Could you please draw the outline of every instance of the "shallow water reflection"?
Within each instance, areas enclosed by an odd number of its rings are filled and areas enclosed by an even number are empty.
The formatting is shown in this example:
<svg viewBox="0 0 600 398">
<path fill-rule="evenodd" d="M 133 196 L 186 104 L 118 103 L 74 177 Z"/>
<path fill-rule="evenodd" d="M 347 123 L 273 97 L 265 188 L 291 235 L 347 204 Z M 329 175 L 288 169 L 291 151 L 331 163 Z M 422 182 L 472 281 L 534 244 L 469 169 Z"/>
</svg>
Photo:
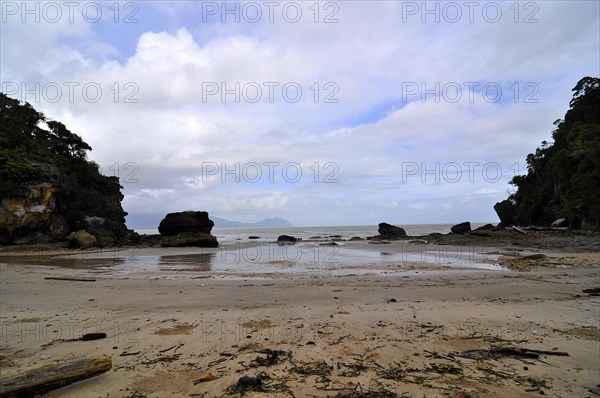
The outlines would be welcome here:
<svg viewBox="0 0 600 398">
<path fill-rule="evenodd" d="M 269 243 L 235 243 L 211 249 L 201 248 L 134 248 L 113 250 L 77 251 L 61 255 L 43 256 L 2 257 L 1 261 L 16 264 L 50 266 L 89 271 L 95 274 L 109 274 L 115 277 L 127 277 L 143 274 L 147 277 L 172 278 L 204 277 L 231 278 L 245 278 L 249 277 L 264 278 L 294 276 L 317 277 L 359 275 L 390 275 L 417 272 L 445 272 L 450 269 L 481 270 L 501 270 L 496 261 L 496 256 L 480 251 L 433 247 L 422 245 L 391 246 L 386 248 L 367 246 L 360 247 L 343 244 L 335 245 L 325 245 L 303 242 L 295 245 L 280 245 Z"/>
</svg>

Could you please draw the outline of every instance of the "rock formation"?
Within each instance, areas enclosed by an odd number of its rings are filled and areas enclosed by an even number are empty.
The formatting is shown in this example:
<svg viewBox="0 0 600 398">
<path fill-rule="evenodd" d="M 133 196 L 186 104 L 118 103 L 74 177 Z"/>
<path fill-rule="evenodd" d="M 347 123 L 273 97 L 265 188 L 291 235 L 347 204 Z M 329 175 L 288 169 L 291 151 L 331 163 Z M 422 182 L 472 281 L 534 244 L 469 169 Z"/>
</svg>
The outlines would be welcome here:
<svg viewBox="0 0 600 398">
<path fill-rule="evenodd" d="M 31 161 L 25 161 L 34 168 L 38 177 L 20 186 L 16 186 L 11 191 L 4 193 L 0 203 L 0 245 L 27 243 L 47 242 L 49 239 L 63 237 L 68 231 L 67 221 L 64 215 L 59 213 L 57 195 L 59 191 L 58 184 L 60 173 L 56 166 L 46 163 Z"/>
<path fill-rule="evenodd" d="M 91 148 L 81 137 L 71 132 L 60 122 L 48 119 L 44 114 L 37 111 L 29 104 L 20 102 L 0 92 L 0 245 L 73 241 L 66 236 L 73 231 L 86 231 L 95 237 L 98 245 L 103 246 L 125 243 L 130 232 L 125 227 L 125 213 L 121 205 L 123 197 L 118 178 L 101 175 L 97 164 L 87 159 L 87 153 Z"/>
<path fill-rule="evenodd" d="M 404 239 L 408 237 L 404 229 L 384 222 L 378 225 L 378 233 L 381 234 L 372 238 L 375 239 L 384 239 L 391 240 L 400 239 Z"/>
<path fill-rule="evenodd" d="M 451 232 L 453 233 L 457 233 L 457 234 L 469 232 L 471 231 L 471 226 L 470 222 L 464 222 L 455 225 L 451 227 Z"/>
<path fill-rule="evenodd" d="M 162 247 L 184 247 L 188 246 L 207 247 L 218 247 L 218 240 L 210 233 L 214 225 L 213 221 L 209 219 L 207 211 L 185 211 L 183 212 L 168 213 L 160 223 L 158 228 L 159 232 L 163 237 L 162 242 Z"/>
</svg>

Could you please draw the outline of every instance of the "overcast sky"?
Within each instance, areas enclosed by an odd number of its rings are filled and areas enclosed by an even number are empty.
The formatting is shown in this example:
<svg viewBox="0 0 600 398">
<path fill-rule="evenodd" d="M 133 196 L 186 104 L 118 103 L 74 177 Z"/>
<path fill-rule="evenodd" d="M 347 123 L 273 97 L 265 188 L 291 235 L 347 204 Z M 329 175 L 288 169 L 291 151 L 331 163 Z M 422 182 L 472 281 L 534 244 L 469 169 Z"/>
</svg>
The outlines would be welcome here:
<svg viewBox="0 0 600 398">
<path fill-rule="evenodd" d="M 549 141 L 555 120 L 563 117 L 579 78 L 600 75 L 599 1 L 501 1 L 497 2 L 311 1 L 202 2 L 198 1 L 88 2 L 2 2 L 1 59 L 2 92 L 28 102 L 79 135 L 94 148 L 88 157 L 100 165 L 104 174 L 120 176 L 125 196 L 123 203 L 129 228 L 155 228 L 166 212 L 203 209 L 218 217 L 249 222 L 279 215 L 297 226 L 337 225 L 447 223 L 466 221 L 498 221 L 492 206 L 506 197 L 510 178 L 525 171 L 525 159 L 544 139 Z"/>
</svg>

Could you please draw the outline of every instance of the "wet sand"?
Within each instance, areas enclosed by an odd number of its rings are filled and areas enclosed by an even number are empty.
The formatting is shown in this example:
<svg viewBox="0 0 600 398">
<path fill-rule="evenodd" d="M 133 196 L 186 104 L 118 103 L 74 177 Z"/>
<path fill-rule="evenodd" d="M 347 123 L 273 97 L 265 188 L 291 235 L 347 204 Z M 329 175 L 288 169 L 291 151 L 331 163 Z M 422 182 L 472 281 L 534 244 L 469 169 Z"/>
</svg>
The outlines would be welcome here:
<svg viewBox="0 0 600 398">
<path fill-rule="evenodd" d="M 341 251 L 334 269 L 350 270 L 343 273 L 266 272 L 262 264 L 258 271 L 231 277 L 232 273 L 214 269 L 233 265 L 199 249 L 136 249 L 125 254 L 134 263 L 145 257 L 158 266 L 132 273 L 113 252 L 68 254 L 60 260 L 46 254 L 16 260 L 5 256 L 0 264 L 1 351 L 2 376 L 49 363 L 101 354 L 112 355 L 113 369 L 104 374 L 49 393 L 50 397 L 153 397 L 190 396 L 201 397 L 240 396 L 235 383 L 242 376 L 263 376 L 262 392 L 247 392 L 246 397 L 336 397 L 387 391 L 406 397 L 527 397 L 544 395 L 562 397 L 594 396 L 600 370 L 600 298 L 586 294 L 582 290 L 599 287 L 598 253 L 550 253 L 550 266 L 529 265 L 527 272 L 472 267 L 465 263 L 398 261 L 397 255 L 408 252 L 401 242 L 379 245 L 358 242 L 352 246 L 362 260 L 353 263 L 352 255 Z M 467 359 L 452 353 L 500 346 L 567 352 L 569 356 L 542 355 L 538 358 L 510 358 Z M 106 332 L 108 338 L 92 341 L 71 341 L 89 332 Z M 265 264 L 286 270 L 299 264 L 266 257 Z M 95 282 L 46 280 L 49 276 L 94 277 Z M 476 263 L 495 265 L 501 257 L 488 253 Z M 351 273 L 353 268 L 373 269 L 373 273 Z M 214 379 L 193 384 L 209 372 Z M 560 259 L 581 259 L 576 263 Z"/>
</svg>

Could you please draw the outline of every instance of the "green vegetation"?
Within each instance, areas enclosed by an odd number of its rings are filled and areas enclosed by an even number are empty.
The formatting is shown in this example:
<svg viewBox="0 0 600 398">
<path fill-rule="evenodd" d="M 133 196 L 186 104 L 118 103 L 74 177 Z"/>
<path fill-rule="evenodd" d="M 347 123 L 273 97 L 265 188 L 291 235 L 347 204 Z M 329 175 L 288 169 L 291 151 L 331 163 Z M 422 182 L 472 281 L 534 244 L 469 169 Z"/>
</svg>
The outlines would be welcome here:
<svg viewBox="0 0 600 398">
<path fill-rule="evenodd" d="M 564 120 L 555 121 L 556 128 L 551 135 L 555 143 L 542 142 L 540 147 L 526 157 L 528 174 L 521 176 L 515 176 L 510 183 L 517 188 L 505 201 L 498 203 L 495 207 L 502 221 L 508 224 L 531 225 L 548 225 L 553 221 L 560 218 L 566 218 L 572 228 L 578 229 L 585 226 L 597 229 L 600 225 L 600 201 L 598 197 L 600 190 L 600 78 L 584 77 L 577 84 L 573 90 L 574 94 Z"/>
<path fill-rule="evenodd" d="M 122 209 L 120 203 L 123 197 L 120 191 L 121 187 L 117 177 L 109 177 L 101 175 L 97 164 L 87 160 L 87 154 L 92 148 L 77 135 L 71 132 L 60 122 L 47 119 L 43 113 L 37 111 L 28 103 L 22 104 L 0 92 L 0 196 L 11 196 L 33 181 L 43 179 L 44 169 L 34 162 L 55 165 L 59 170 L 57 203 L 59 211 L 64 214 L 71 230 L 77 228 L 83 216 L 97 216 L 123 223 L 126 214 Z"/>
</svg>

